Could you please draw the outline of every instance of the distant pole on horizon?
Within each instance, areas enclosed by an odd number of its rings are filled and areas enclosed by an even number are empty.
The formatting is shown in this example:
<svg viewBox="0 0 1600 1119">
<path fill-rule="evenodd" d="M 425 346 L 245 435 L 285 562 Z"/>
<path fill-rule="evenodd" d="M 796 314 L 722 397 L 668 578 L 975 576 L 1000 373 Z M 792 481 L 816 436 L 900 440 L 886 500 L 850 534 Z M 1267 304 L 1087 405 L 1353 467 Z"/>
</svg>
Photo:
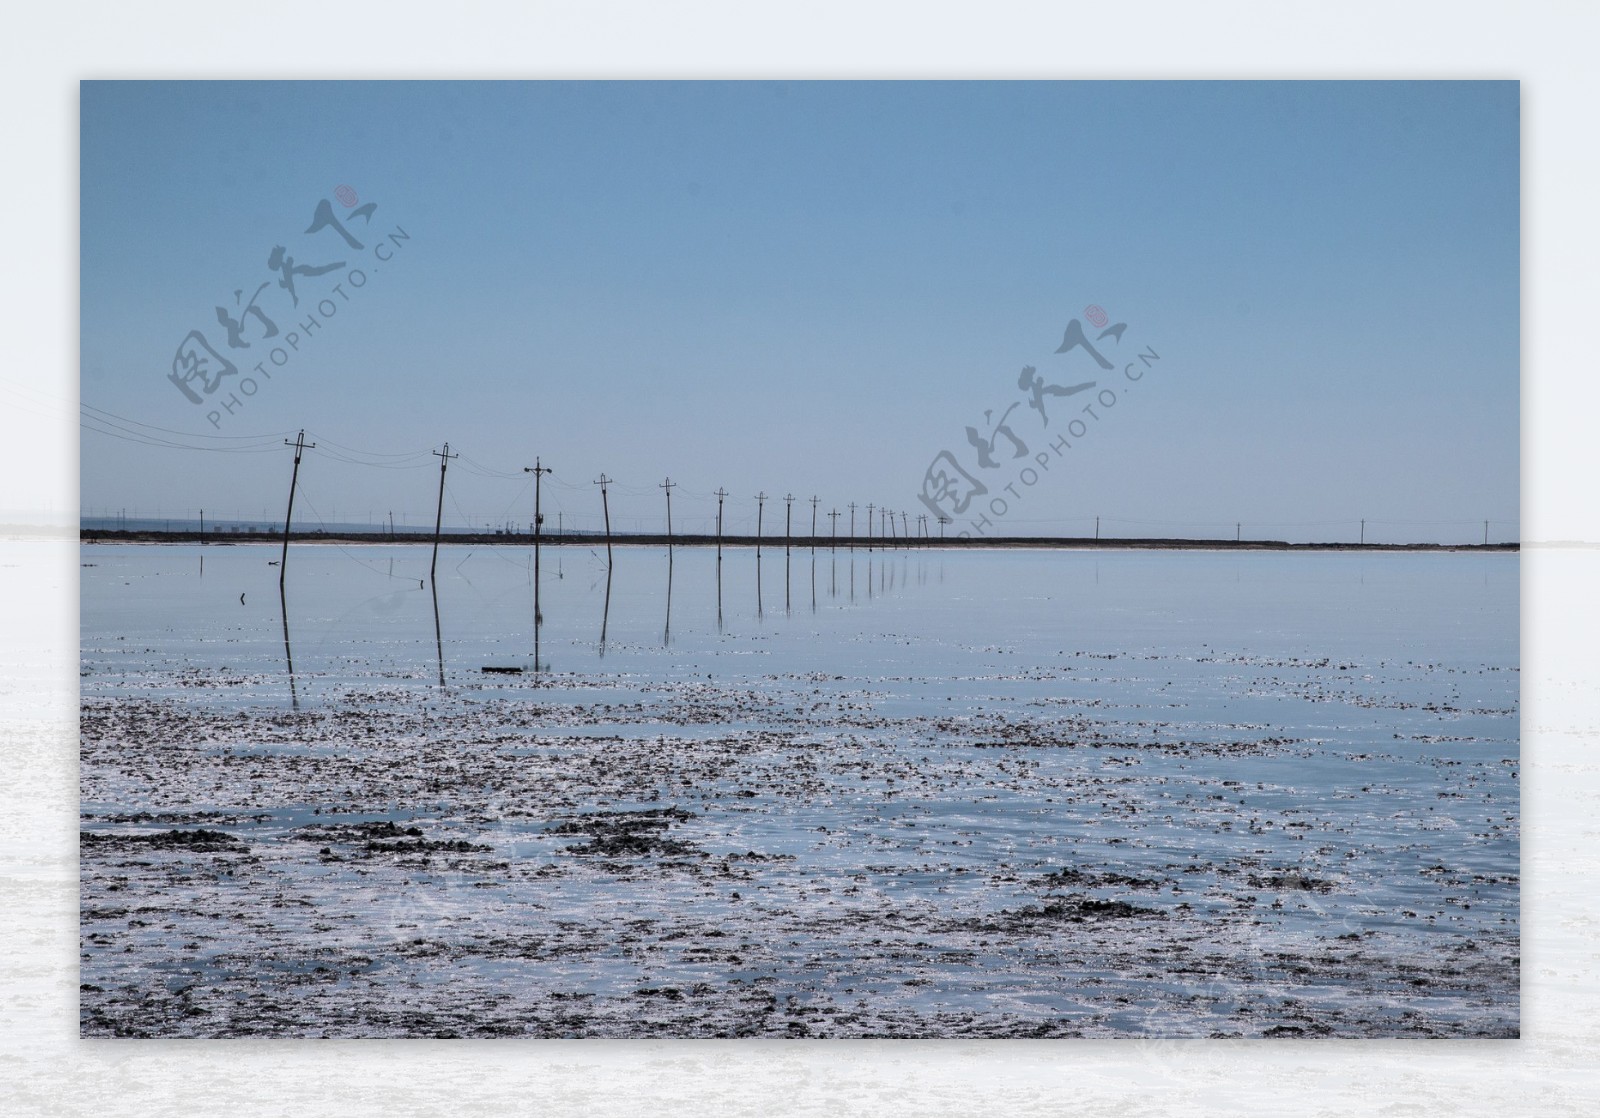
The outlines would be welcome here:
<svg viewBox="0 0 1600 1119">
<path fill-rule="evenodd" d="M 536 496 L 534 521 L 533 525 L 535 553 L 534 561 L 535 575 L 535 589 L 536 597 L 538 592 L 542 527 L 541 491 L 542 475 L 553 472 L 551 468 L 542 468 L 542 459 L 536 455 L 536 463 L 534 468 L 523 468 L 524 472 L 531 472 L 535 474 Z"/>
<path fill-rule="evenodd" d="M 666 498 L 666 517 L 668 545 L 671 546 L 673 536 L 672 531 L 670 494 L 675 485 L 668 476 L 658 487 L 664 489 Z"/>
<path fill-rule="evenodd" d="M 1489 520 L 1484 520 L 1484 533 L 1483 542 L 1486 547 L 1489 542 Z"/>
<path fill-rule="evenodd" d="M 856 503 L 852 502 L 848 505 L 850 513 L 850 530 L 848 540 L 848 548 L 853 553 L 855 540 L 855 517 Z"/>
<path fill-rule="evenodd" d="M 205 541 L 205 524 L 204 511 L 202 508 L 199 512 L 200 524 L 200 532 L 201 544 L 203 545 Z"/>
<path fill-rule="evenodd" d="M 1240 542 L 1241 538 L 1242 528 L 1241 522 L 1236 522 L 1236 543 Z"/>
<path fill-rule="evenodd" d="M 813 550 L 815 548 L 817 536 L 817 517 L 819 498 L 814 494 L 809 500 L 813 507 L 811 534 Z"/>
<path fill-rule="evenodd" d="M 612 481 L 602 472 L 601 476 L 594 484 L 599 485 L 601 489 L 607 553 L 608 572 L 612 564 L 612 552 L 611 535 L 609 523 L 608 486 Z"/>
<path fill-rule="evenodd" d="M 877 506 L 872 503 L 867 503 L 867 540 L 866 549 L 870 552 L 872 549 L 872 538 L 873 514 Z"/>
<path fill-rule="evenodd" d="M 830 511 L 830 550 L 836 550 L 837 524 L 837 519 L 840 515 L 838 510 L 835 508 Z"/>
<path fill-rule="evenodd" d="M 756 549 L 756 554 L 759 559 L 761 552 L 762 522 L 764 507 L 764 502 L 767 498 L 763 490 L 755 497 L 758 501 L 758 527 Z"/>
<path fill-rule="evenodd" d="M 786 508 L 785 547 L 786 554 L 790 551 L 791 539 L 792 507 L 792 503 L 794 499 L 792 494 L 786 494 L 785 498 Z"/>
<path fill-rule="evenodd" d="M 723 503 L 727 493 L 722 486 L 715 492 L 718 500 L 718 507 L 716 523 L 717 549 L 717 557 L 719 564 L 722 557 L 723 507 Z"/>
<path fill-rule="evenodd" d="M 1360 543 L 1364 546 L 1364 533 L 1365 521 L 1363 518 L 1361 522 L 1360 537 Z"/>
<path fill-rule="evenodd" d="M 286 576 L 286 561 L 295 492 L 299 467 L 303 451 L 308 446 L 304 440 L 304 429 L 298 433 L 295 441 L 284 440 L 285 445 L 295 447 L 295 454 L 286 514 L 280 563 L 280 593 L 283 589 Z M 309 447 L 315 447 L 314 443 Z"/>
<path fill-rule="evenodd" d="M 437 554 L 442 524 L 442 503 L 444 491 L 446 467 L 450 458 L 460 456 L 450 454 L 448 442 L 445 442 L 442 452 L 430 452 L 441 459 L 441 470 L 432 557 L 430 568 L 430 583 L 436 594 L 436 574 Z"/>
<path fill-rule="evenodd" d="M 903 510 L 900 515 L 902 523 L 902 536 L 909 540 L 910 539 L 908 526 L 907 513 Z"/>
<path fill-rule="evenodd" d="M 944 538 L 944 529 L 946 524 L 951 523 L 951 519 L 946 515 L 940 514 L 938 518 L 938 522 L 940 526 L 940 536 L 941 542 Z"/>
<path fill-rule="evenodd" d="M 1100 522 L 1101 518 L 1098 514 L 1095 518 L 1095 530 L 1094 537 L 1097 542 L 1100 538 Z"/>
</svg>

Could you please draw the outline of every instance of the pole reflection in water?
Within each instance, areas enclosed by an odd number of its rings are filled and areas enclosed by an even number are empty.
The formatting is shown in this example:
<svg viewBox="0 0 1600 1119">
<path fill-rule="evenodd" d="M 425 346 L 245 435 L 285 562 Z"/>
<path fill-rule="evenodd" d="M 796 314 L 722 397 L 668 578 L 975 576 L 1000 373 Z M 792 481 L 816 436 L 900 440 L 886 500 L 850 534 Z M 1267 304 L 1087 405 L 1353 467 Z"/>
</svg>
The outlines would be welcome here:
<svg viewBox="0 0 1600 1119">
<path fill-rule="evenodd" d="M 851 604 L 855 604 L 855 557 L 852 549 L 850 556 L 849 600 Z"/>
<path fill-rule="evenodd" d="M 758 542 L 756 557 L 756 577 L 757 593 L 758 621 L 763 618 L 762 595 L 761 564 L 761 554 Z"/>
<path fill-rule="evenodd" d="M 719 545 L 719 553 L 716 559 L 716 592 L 717 614 L 717 626 L 719 634 L 723 631 L 722 588 L 722 559 Z"/>
<path fill-rule="evenodd" d="M 811 604 L 813 613 L 817 611 L 816 588 L 816 563 L 815 550 L 813 549 L 811 557 L 810 572 Z"/>
<path fill-rule="evenodd" d="M 789 551 L 786 545 L 785 562 L 785 612 L 786 616 L 790 614 L 791 610 L 790 577 L 790 571 L 791 561 Z"/>
<path fill-rule="evenodd" d="M 605 649 L 609 615 L 609 606 L 611 597 L 612 575 L 612 566 L 608 563 L 606 570 L 606 583 L 601 630 L 598 651 L 601 658 L 605 655 Z"/>
<path fill-rule="evenodd" d="M 280 602 L 283 636 L 288 679 L 290 687 L 292 708 L 298 711 L 298 701 L 295 671 L 293 665 L 287 614 L 286 595 L 285 589 L 280 583 Z"/>
<path fill-rule="evenodd" d="M 534 663 L 533 667 L 536 674 L 544 670 L 545 666 L 541 661 L 541 634 L 543 622 L 540 592 L 541 579 L 537 548 L 536 547 L 533 574 L 534 647 Z"/>
<path fill-rule="evenodd" d="M 439 686 L 443 689 L 446 685 L 442 647 L 442 633 L 436 583 L 432 583 L 431 588 L 436 638 L 436 652 L 438 661 L 439 681 Z"/>
<path fill-rule="evenodd" d="M 837 598 L 837 559 L 836 554 L 830 548 L 830 599 Z"/>
<path fill-rule="evenodd" d="M 666 594 L 666 611 L 663 644 L 664 649 L 670 645 L 670 634 L 671 604 L 673 577 L 673 552 L 670 544 L 667 551 L 668 565 L 668 574 Z"/>
</svg>

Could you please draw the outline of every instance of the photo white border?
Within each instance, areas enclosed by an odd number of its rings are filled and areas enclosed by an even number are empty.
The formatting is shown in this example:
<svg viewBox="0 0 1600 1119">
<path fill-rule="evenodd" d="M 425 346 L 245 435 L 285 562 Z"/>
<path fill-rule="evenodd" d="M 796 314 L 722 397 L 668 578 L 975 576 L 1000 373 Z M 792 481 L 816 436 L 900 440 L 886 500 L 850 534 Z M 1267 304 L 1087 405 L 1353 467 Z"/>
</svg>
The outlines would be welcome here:
<svg viewBox="0 0 1600 1119">
<path fill-rule="evenodd" d="M 1366 1 L 1308 5 L 1257 2 L 995 3 L 591 3 L 291 3 L 42 4 L 8 10 L 0 108 L 8 151 L 6 264 L 0 282 L 10 326 L 4 379 L 29 386 L 42 402 L 7 425 L 11 465 L 0 485 L 0 730 L 9 773 L 0 786 L 0 874 L 6 935 L 0 941 L 0 1112 L 8 1114 L 1383 1114 L 1600 1114 L 1597 867 L 1600 767 L 1590 754 L 1600 719 L 1595 672 L 1600 650 L 1600 546 L 1600 526 L 1592 335 L 1597 279 L 1595 116 L 1600 4 Z M 78 1039 L 77 972 L 77 82 L 84 78 L 229 77 L 1515 78 L 1523 82 L 1523 634 L 1523 1040 L 1502 1042 L 263 1042 L 85 1041 Z"/>
</svg>

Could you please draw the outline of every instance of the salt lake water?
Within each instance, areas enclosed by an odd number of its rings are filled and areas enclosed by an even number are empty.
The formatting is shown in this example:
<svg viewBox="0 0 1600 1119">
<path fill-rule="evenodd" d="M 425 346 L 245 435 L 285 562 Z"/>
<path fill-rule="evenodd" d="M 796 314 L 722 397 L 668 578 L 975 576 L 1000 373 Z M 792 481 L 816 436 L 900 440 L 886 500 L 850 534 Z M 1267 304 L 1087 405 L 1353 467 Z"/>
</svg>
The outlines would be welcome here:
<svg viewBox="0 0 1600 1119">
<path fill-rule="evenodd" d="M 782 548 L 636 548 L 543 548 L 536 606 L 530 547 L 443 545 L 433 588 L 427 545 L 292 544 L 282 598 L 278 546 L 84 545 L 82 555 L 84 1034 L 682 1036 L 1510 1036 L 1519 1025 L 1518 557 L 1502 553 Z"/>
</svg>

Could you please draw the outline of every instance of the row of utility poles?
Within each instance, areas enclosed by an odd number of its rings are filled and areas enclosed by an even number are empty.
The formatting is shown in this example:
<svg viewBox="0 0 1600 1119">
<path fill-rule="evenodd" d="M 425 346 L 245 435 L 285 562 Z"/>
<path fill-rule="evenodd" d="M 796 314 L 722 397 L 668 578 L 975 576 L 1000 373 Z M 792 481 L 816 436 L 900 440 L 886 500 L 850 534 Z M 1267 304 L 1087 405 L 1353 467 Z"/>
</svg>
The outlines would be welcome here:
<svg viewBox="0 0 1600 1119">
<path fill-rule="evenodd" d="M 867 509 L 865 548 L 874 548 L 873 513 L 880 519 L 876 547 L 902 546 L 911 539 L 909 514 L 868 502 Z M 280 561 L 280 588 L 284 582 L 298 473 L 304 451 L 315 447 L 316 443 L 306 443 L 302 429 L 293 440 L 283 441 L 295 450 Z M 440 473 L 430 567 L 430 581 L 436 580 L 438 549 L 442 533 L 442 513 L 448 464 L 460 454 L 451 452 L 447 441 L 442 450 L 430 452 L 440 459 Z M 522 468 L 535 476 L 535 512 L 534 516 L 535 574 L 537 579 L 542 539 L 542 478 L 554 470 L 543 466 L 541 458 L 536 457 L 535 466 Z M 593 483 L 600 487 L 608 567 L 613 561 L 608 492 L 613 480 L 603 473 Z M 715 492 L 718 502 L 716 525 L 717 556 L 721 558 L 724 504 L 729 493 L 721 487 Z M 669 476 L 658 486 L 665 494 L 668 545 L 674 540 L 671 511 L 671 490 L 677 486 Z M 758 555 L 764 538 L 764 507 L 769 498 L 763 490 L 755 496 L 758 508 L 756 544 Z M 785 551 L 792 546 L 792 513 L 795 495 L 785 494 Z M 856 523 L 857 503 L 848 504 L 850 520 L 846 544 L 852 551 L 857 546 Z M 810 540 L 815 547 L 820 500 L 815 494 L 808 499 L 812 507 Z M 830 509 L 830 546 L 837 547 L 838 508 Z M 928 514 L 916 515 L 919 539 L 930 539 Z M 942 515 L 937 518 L 940 540 L 951 518 Z M 391 512 L 390 537 L 394 535 Z"/>
<path fill-rule="evenodd" d="M 917 514 L 917 536 L 911 535 L 909 514 L 872 503 L 866 503 L 866 549 L 874 548 L 874 514 L 878 521 L 877 548 L 905 546 L 912 539 L 930 539 L 928 514 Z M 302 429 L 293 440 L 283 441 L 295 450 L 279 565 L 281 588 L 285 580 L 289 538 L 298 474 L 304 451 L 316 447 L 316 443 L 306 443 Z M 436 579 L 438 549 L 442 531 L 442 513 L 446 474 L 449 461 L 457 457 L 446 442 L 441 451 L 430 452 L 440 459 L 440 474 L 429 581 Z M 537 578 L 542 536 L 542 477 L 553 472 L 536 456 L 535 466 L 522 468 L 535 476 L 535 513 L 534 517 L 535 573 Z M 593 483 L 600 487 L 608 567 L 613 561 L 608 492 L 613 480 L 603 473 Z M 678 485 L 668 477 L 657 486 L 665 492 L 667 540 L 669 548 L 674 540 L 671 510 L 671 491 Z M 721 487 L 714 493 L 717 498 L 716 537 L 717 554 L 720 561 L 723 536 L 723 514 L 727 491 Z M 758 506 L 756 547 L 759 556 L 764 536 L 764 506 L 771 499 L 763 490 L 753 497 Z M 785 551 L 792 546 L 792 510 L 796 497 L 785 493 Z M 857 545 L 857 502 L 848 503 L 849 523 L 847 545 L 852 551 Z M 812 506 L 810 540 L 815 548 L 820 498 L 814 495 L 807 499 Z M 830 520 L 830 547 L 837 547 L 839 508 L 833 508 L 826 514 Z M 950 518 L 941 514 L 936 518 L 941 541 Z M 1488 545 L 1490 521 L 1484 520 L 1483 543 Z M 1100 516 L 1095 517 L 1094 539 L 1100 539 Z M 1365 518 L 1360 523 L 1360 543 L 1365 545 Z M 1241 540 L 1242 524 L 1236 522 L 1236 541 Z M 392 512 L 389 533 L 393 537 Z"/>
</svg>

